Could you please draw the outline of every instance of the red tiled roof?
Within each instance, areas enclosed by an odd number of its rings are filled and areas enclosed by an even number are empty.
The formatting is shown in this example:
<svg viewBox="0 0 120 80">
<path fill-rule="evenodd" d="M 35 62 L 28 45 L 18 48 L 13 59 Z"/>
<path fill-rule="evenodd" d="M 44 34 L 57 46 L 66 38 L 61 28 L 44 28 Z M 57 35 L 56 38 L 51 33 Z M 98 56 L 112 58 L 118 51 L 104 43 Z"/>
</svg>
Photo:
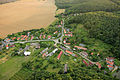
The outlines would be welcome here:
<svg viewBox="0 0 120 80">
<path fill-rule="evenodd" d="M 6 47 L 9 47 L 7 44 Z"/>
<path fill-rule="evenodd" d="M 92 56 L 94 53 L 91 53 Z"/>
<path fill-rule="evenodd" d="M 67 50 L 66 51 L 67 53 L 72 54 L 73 54 L 73 53 Z"/>
<path fill-rule="evenodd" d="M 61 51 L 57 58 L 59 60 L 63 52 Z"/>
<path fill-rule="evenodd" d="M 87 64 L 85 65 L 88 66 L 88 63 L 84 60 L 83 59 L 83 63 Z"/>
<path fill-rule="evenodd" d="M 19 37 L 16 39 L 19 40 L 21 38 Z"/>
<path fill-rule="evenodd" d="M 107 63 L 111 65 L 114 65 L 114 62 L 111 62 L 106 60 Z"/>
<path fill-rule="evenodd" d="M 58 33 L 58 31 L 55 31 L 54 34 Z"/>
<path fill-rule="evenodd" d="M 66 33 L 66 30 L 64 28 L 64 33 Z"/>
<path fill-rule="evenodd" d="M 107 67 L 110 67 L 115 68 L 113 66 L 109 65 L 107 65 Z"/>
<path fill-rule="evenodd" d="M 101 67 L 101 64 L 98 62 L 96 64 L 100 70 Z"/>
<path fill-rule="evenodd" d="M 79 49 L 87 50 L 87 48 L 77 46 L 73 46 Z"/>
</svg>

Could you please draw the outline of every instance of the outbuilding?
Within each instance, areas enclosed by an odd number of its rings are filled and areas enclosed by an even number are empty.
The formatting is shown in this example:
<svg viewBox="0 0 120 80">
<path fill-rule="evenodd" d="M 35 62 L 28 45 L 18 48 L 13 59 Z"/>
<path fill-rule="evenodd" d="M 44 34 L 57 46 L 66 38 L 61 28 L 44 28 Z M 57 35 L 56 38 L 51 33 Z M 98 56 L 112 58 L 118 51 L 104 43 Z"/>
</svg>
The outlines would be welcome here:
<svg viewBox="0 0 120 80">
<path fill-rule="evenodd" d="M 28 56 L 32 53 L 30 52 L 29 52 L 25 51 L 24 54 L 26 56 Z"/>
</svg>

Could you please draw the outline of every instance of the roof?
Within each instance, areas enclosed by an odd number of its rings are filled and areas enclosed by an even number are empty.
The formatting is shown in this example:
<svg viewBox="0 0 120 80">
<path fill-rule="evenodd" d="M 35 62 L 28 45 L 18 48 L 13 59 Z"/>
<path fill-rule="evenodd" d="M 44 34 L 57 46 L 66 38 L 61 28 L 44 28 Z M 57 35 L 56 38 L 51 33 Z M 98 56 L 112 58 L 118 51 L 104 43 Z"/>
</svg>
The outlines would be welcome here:
<svg viewBox="0 0 120 80">
<path fill-rule="evenodd" d="M 59 60 L 63 52 L 61 51 L 58 56 L 57 59 Z"/>
<path fill-rule="evenodd" d="M 107 57 L 108 60 L 114 60 L 116 58 L 112 57 Z"/>
<path fill-rule="evenodd" d="M 98 62 L 96 62 L 96 64 L 100 70 L 101 67 L 101 64 Z"/>
<path fill-rule="evenodd" d="M 88 66 L 88 63 L 84 60 L 83 59 L 83 63 L 87 64 L 85 65 Z"/>
<path fill-rule="evenodd" d="M 73 53 L 67 50 L 66 51 L 67 53 L 72 54 L 73 54 Z"/>
<path fill-rule="evenodd" d="M 111 62 L 106 60 L 107 63 L 111 65 L 114 65 L 114 62 Z"/>
<path fill-rule="evenodd" d="M 113 66 L 109 65 L 106 66 L 109 67 L 113 68 Z"/>
<path fill-rule="evenodd" d="M 19 37 L 16 39 L 19 40 L 21 38 Z"/>
<path fill-rule="evenodd" d="M 64 33 L 66 33 L 66 30 L 64 28 Z"/>
<path fill-rule="evenodd" d="M 82 52 L 82 54 L 88 56 L 87 52 Z"/>
<path fill-rule="evenodd" d="M 67 64 L 65 64 L 64 69 L 64 73 L 68 72 L 67 71 Z"/>
<path fill-rule="evenodd" d="M 54 34 L 58 33 L 58 31 L 55 31 Z"/>
<path fill-rule="evenodd" d="M 32 53 L 30 52 L 25 51 L 24 54 L 26 56 L 30 55 Z"/>
<path fill-rule="evenodd" d="M 88 49 L 83 47 L 77 46 L 73 46 L 79 49 L 86 50 Z"/>
<path fill-rule="evenodd" d="M 43 53 L 42 57 L 47 56 L 46 53 Z"/>
</svg>

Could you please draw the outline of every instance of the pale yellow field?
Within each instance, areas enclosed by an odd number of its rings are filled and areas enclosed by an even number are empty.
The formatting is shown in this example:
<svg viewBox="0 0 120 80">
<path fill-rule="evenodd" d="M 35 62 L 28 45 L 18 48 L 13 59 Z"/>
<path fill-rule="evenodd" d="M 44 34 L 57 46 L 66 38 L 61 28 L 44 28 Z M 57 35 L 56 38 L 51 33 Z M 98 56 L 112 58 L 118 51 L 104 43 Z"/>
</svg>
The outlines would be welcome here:
<svg viewBox="0 0 120 80">
<path fill-rule="evenodd" d="M 35 29 L 43 27 L 46 27 L 50 24 L 55 20 L 55 13 L 56 9 L 55 2 L 54 0 L 21 0 L 19 1 L 13 2 L 5 4 L 0 5 L 0 37 L 6 37 L 6 35 L 13 33 L 19 32 L 24 30 Z"/>
</svg>

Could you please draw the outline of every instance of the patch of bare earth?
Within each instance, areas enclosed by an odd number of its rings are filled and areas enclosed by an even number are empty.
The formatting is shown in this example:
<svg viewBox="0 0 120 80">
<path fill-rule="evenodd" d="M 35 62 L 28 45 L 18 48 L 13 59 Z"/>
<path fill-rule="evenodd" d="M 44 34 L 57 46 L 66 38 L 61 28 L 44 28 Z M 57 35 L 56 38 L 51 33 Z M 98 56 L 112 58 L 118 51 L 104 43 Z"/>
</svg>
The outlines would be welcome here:
<svg viewBox="0 0 120 80">
<path fill-rule="evenodd" d="M 56 9 L 55 2 L 54 0 L 21 0 L 19 1 L 18 1 L 0 5 L 0 37 L 5 37 L 9 34 L 19 32 L 24 30 L 37 29 L 44 27 L 46 27 L 50 24 L 55 20 L 55 13 Z"/>
</svg>

